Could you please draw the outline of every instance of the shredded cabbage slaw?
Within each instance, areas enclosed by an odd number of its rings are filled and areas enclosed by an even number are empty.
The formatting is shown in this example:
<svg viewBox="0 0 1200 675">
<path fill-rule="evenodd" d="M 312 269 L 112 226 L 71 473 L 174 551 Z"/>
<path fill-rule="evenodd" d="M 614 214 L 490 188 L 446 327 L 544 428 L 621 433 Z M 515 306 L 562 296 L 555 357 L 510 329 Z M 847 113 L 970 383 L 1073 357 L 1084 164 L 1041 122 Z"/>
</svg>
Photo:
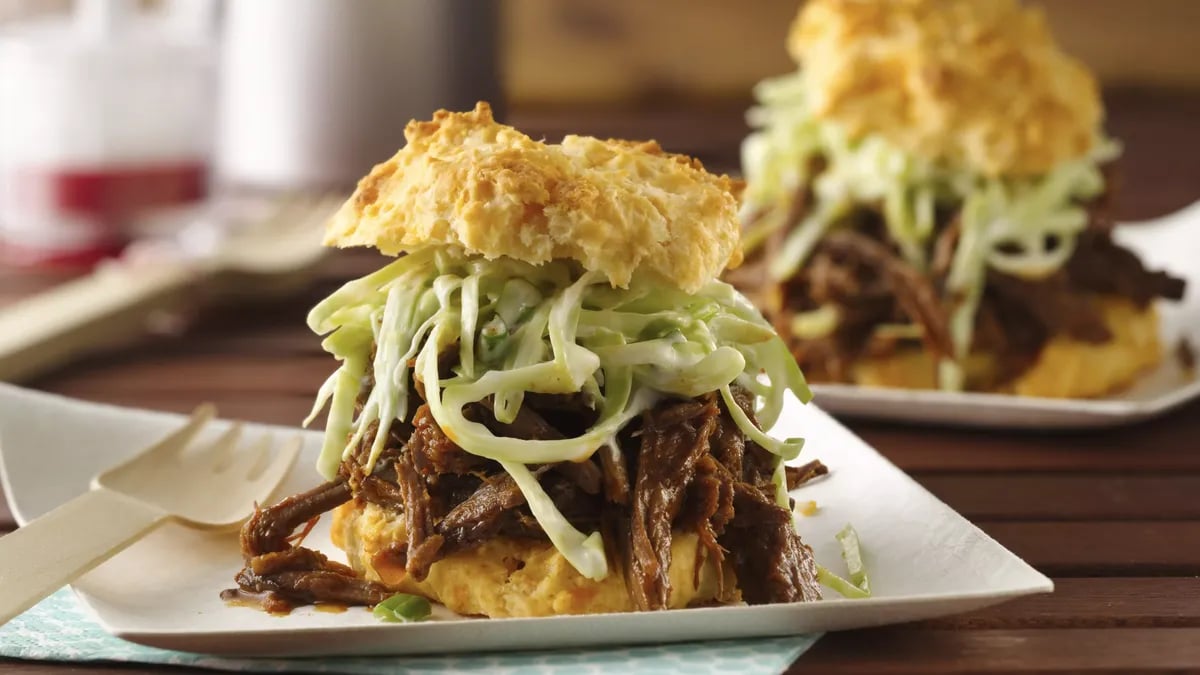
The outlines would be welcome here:
<svg viewBox="0 0 1200 675">
<path fill-rule="evenodd" d="M 444 433 L 466 452 L 498 461 L 514 479 L 549 539 L 575 569 L 590 579 L 602 579 L 609 572 L 600 533 L 583 534 L 571 525 L 540 486 L 528 465 L 588 459 L 598 449 L 619 452 L 614 440 L 621 428 L 665 396 L 689 397 L 719 391 L 741 431 L 777 456 L 777 498 L 786 506 L 788 497 L 781 463 L 798 455 L 803 439 L 776 440 L 762 432 L 734 401 L 730 385 L 744 386 L 761 400 L 756 414 L 764 429 L 773 426 L 782 410 L 786 389 L 806 403 L 812 395 L 786 346 L 752 305 L 729 285 L 715 280 L 693 295 L 648 279 L 635 278 L 628 289 L 613 288 L 602 275 L 584 271 L 568 260 L 536 266 L 508 259 L 484 260 L 452 247 L 427 247 L 400 258 L 375 273 L 350 282 L 317 305 L 307 317 L 311 330 L 326 337 L 322 346 L 342 363 L 319 390 L 310 421 L 328 404 L 329 412 L 318 470 L 330 479 L 378 421 L 364 470 L 370 473 L 384 448 L 391 423 L 408 415 L 411 380 L 421 381 L 429 411 Z M 554 394 L 582 392 L 599 413 L 596 424 L 576 438 L 533 441 L 499 437 L 464 416 L 463 406 L 491 397 L 497 420 L 512 422 L 527 392 Z M 439 373 L 439 355 L 456 349 L 459 362 L 449 378 Z M 374 383 L 358 416 L 354 409 L 370 372 Z"/>
<path fill-rule="evenodd" d="M 962 364 L 973 342 L 975 317 L 989 267 L 1023 278 L 1042 278 L 1060 268 L 1072 254 L 1076 236 L 1089 221 L 1081 202 L 1103 193 L 1104 179 L 1099 166 L 1120 154 L 1118 143 L 1102 137 L 1090 153 L 1037 177 L 991 177 L 948 167 L 907 153 L 877 134 L 854 139 L 839 124 L 813 116 L 807 103 L 803 70 L 761 82 L 754 91 L 759 105 L 750 110 L 746 119 L 755 130 L 742 144 L 742 165 L 748 184 L 742 215 L 744 222 L 757 213 L 763 214 L 743 235 L 744 246 L 751 250 L 784 225 L 792 196 L 805 185 L 811 189 L 816 203 L 807 216 L 791 230 L 769 270 L 778 281 L 793 276 L 825 234 L 858 204 L 879 204 L 890 236 L 907 262 L 920 270 L 926 269 L 929 245 L 934 232 L 936 206 L 940 204 L 962 204 L 960 237 L 945 289 L 958 299 L 949 322 L 956 357 L 939 364 L 939 382 L 943 389 L 963 388 Z M 814 177 L 809 175 L 812 159 L 821 157 L 826 168 Z"/>
</svg>

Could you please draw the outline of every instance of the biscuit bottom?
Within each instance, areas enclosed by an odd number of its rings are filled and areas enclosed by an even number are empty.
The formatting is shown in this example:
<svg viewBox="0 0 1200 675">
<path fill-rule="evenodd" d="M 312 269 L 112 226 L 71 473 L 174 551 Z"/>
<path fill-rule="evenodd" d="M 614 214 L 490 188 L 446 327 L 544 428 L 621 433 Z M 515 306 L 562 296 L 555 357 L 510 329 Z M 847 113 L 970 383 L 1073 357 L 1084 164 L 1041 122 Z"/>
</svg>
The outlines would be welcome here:
<svg viewBox="0 0 1200 675">
<path fill-rule="evenodd" d="M 371 503 L 353 500 L 334 509 L 332 517 L 332 542 L 346 552 L 350 566 L 362 577 L 380 583 L 394 591 L 422 595 L 461 615 L 479 615 L 495 618 L 626 612 L 638 610 L 625 586 L 623 570 L 610 562 L 609 576 L 597 582 L 580 575 L 548 541 L 499 537 L 488 540 L 474 548 L 454 553 L 434 563 L 426 579 L 419 582 L 407 575 L 402 562 L 378 553 L 407 538 L 403 518 Z M 672 541 L 670 609 L 715 603 L 723 585 L 727 603 L 741 601 L 731 566 L 724 566 L 724 584 L 718 584 L 718 570 L 703 550 L 698 551 L 698 537 L 693 533 L 675 532 Z"/>
<path fill-rule="evenodd" d="M 1035 397 L 1068 398 L 1089 398 L 1102 396 L 1130 386 L 1139 375 L 1161 362 L 1162 350 L 1158 334 L 1158 315 L 1152 304 L 1143 309 L 1127 300 L 1109 297 L 1100 302 L 1105 322 L 1113 338 L 1105 343 L 1087 343 L 1061 336 L 1055 337 L 1045 345 L 1033 364 L 1018 377 L 998 387 L 971 387 L 971 381 L 989 380 L 993 369 L 987 354 L 973 354 L 967 363 L 968 387 Z M 852 368 L 853 383 L 868 386 L 926 389 L 935 388 L 935 368 L 929 353 L 916 349 L 910 349 L 880 358 L 863 359 Z"/>
</svg>

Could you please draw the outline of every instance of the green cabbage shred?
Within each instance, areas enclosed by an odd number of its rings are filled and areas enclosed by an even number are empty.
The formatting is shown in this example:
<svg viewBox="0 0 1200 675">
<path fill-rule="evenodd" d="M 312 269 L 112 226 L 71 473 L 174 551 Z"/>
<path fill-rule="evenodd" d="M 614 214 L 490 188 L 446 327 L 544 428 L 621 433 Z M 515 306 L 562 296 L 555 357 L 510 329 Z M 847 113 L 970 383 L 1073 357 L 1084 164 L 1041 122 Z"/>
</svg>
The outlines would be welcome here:
<svg viewBox="0 0 1200 675">
<path fill-rule="evenodd" d="M 375 433 L 364 469 L 370 472 L 383 449 L 391 422 L 407 415 L 410 379 L 420 380 L 432 416 L 447 436 L 465 451 L 500 462 L 516 482 L 548 537 L 573 567 L 589 579 L 602 579 L 609 572 L 600 533 L 580 533 L 566 520 L 540 486 L 527 465 L 587 459 L 599 449 L 617 453 L 614 440 L 621 428 L 665 396 L 689 397 L 718 390 L 742 431 L 783 460 L 798 455 L 802 439 L 775 440 L 763 433 L 733 401 L 730 385 L 741 384 L 761 398 L 757 416 L 764 429 L 772 426 L 780 415 L 788 389 L 806 403 L 812 396 L 794 359 L 770 326 L 745 298 L 724 282 L 712 281 L 694 295 L 645 278 L 635 278 L 627 289 L 612 288 L 602 275 L 583 271 L 572 261 L 554 261 L 538 266 L 508 259 L 484 260 L 452 247 L 428 247 L 401 257 L 378 272 L 350 282 L 316 306 L 307 318 L 311 330 L 327 336 L 322 345 L 342 363 L 320 391 L 313 415 L 331 401 L 319 471 L 329 479 L 368 433 Z M 498 420 L 513 420 L 527 392 L 555 394 L 583 392 L 600 413 L 595 424 L 576 438 L 534 441 L 500 437 L 463 415 L 463 406 L 492 397 Z M 439 354 L 456 349 L 459 363 L 448 378 L 439 372 Z M 369 374 L 374 383 L 359 414 L 353 414 Z M 782 468 L 775 478 L 780 495 L 787 498 Z"/>
<path fill-rule="evenodd" d="M 872 592 L 857 533 L 852 525 L 848 524 L 835 535 L 841 546 L 843 559 L 846 563 L 849 579 L 841 577 L 821 565 L 817 564 L 819 582 L 837 592 L 844 597 L 852 599 L 862 599 L 871 597 Z"/>
</svg>

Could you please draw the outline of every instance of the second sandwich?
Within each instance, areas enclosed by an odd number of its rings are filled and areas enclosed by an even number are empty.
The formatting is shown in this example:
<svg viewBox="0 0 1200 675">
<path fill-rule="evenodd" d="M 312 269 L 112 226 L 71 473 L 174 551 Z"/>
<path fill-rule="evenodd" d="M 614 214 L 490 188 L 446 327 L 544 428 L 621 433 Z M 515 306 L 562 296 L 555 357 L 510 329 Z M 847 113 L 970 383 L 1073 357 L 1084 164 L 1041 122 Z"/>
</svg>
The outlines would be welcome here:
<svg viewBox="0 0 1200 675">
<path fill-rule="evenodd" d="M 1057 47 L 1041 15 L 1013 0 L 810 0 L 792 27 L 788 48 L 801 67 L 796 73 L 761 83 L 750 121 L 757 129 L 742 146 L 748 184 L 743 215 L 749 263 L 729 278 L 752 293 L 788 340 L 804 370 L 814 380 L 887 386 L 998 391 L 1037 396 L 1096 397 L 1126 385 L 1162 357 L 1154 301 L 1182 297 L 1182 281 L 1144 268 L 1136 256 L 1113 242 L 1107 212 L 1113 187 L 1110 168 L 1120 149 L 1102 130 L 1102 106 L 1094 77 Z"/>
</svg>

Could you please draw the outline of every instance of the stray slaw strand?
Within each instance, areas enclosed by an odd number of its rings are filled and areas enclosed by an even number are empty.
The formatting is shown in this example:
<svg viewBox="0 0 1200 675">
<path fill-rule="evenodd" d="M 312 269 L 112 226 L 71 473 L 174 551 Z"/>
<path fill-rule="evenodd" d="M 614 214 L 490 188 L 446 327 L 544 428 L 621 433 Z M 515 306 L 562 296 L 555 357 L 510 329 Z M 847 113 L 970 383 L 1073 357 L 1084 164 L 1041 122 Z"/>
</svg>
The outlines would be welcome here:
<svg viewBox="0 0 1200 675">
<path fill-rule="evenodd" d="M 850 599 L 864 599 L 872 596 L 849 581 L 837 575 L 818 563 L 817 568 L 818 574 L 817 578 L 818 582 L 830 588 L 844 597 Z"/>
<path fill-rule="evenodd" d="M 852 525 L 848 524 L 835 535 L 842 549 L 842 556 L 846 563 L 849 576 L 849 580 L 841 577 L 817 563 L 818 581 L 848 599 L 864 599 L 873 596 L 864 563 L 860 544 L 857 534 Z"/>
<path fill-rule="evenodd" d="M 851 524 L 847 524 L 836 536 L 842 548 L 842 556 L 847 566 L 851 582 L 866 594 L 871 595 L 870 584 L 865 565 L 863 561 L 861 547 L 857 533 Z"/>
</svg>

